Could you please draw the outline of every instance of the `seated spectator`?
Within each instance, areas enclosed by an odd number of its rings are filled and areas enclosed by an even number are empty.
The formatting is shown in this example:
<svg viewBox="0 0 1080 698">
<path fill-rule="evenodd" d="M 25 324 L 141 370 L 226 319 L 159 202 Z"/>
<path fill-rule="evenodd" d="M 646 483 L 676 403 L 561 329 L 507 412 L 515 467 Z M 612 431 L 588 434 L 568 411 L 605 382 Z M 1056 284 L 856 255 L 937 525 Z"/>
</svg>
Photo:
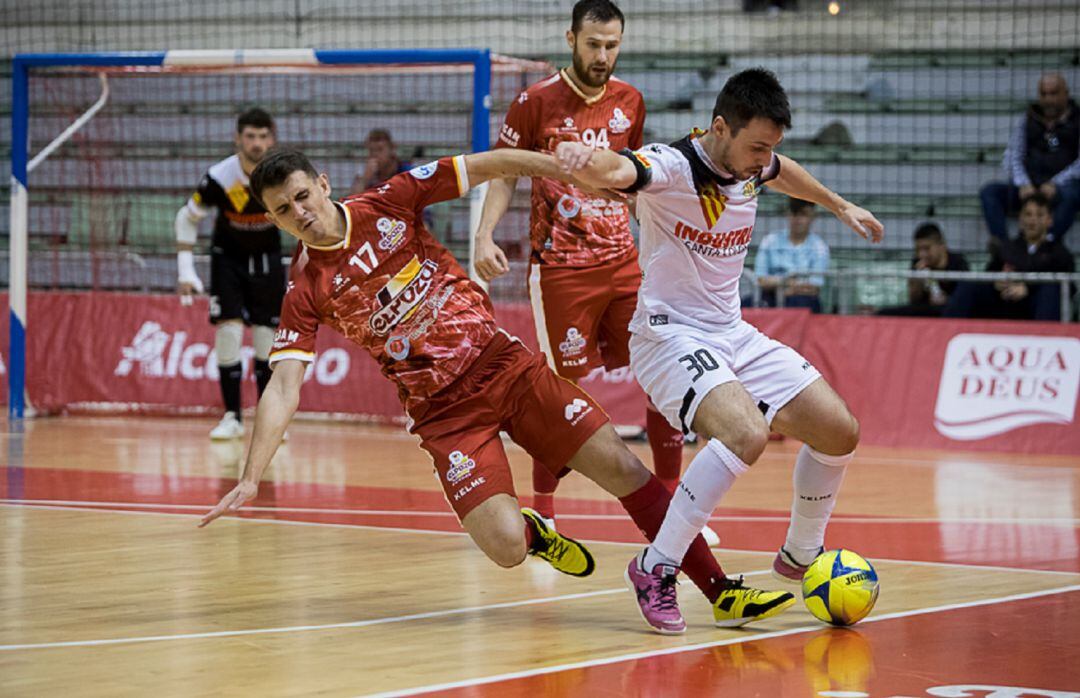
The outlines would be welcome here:
<svg viewBox="0 0 1080 698">
<path fill-rule="evenodd" d="M 992 283 L 961 283 L 946 306 L 945 315 L 951 317 L 968 317 L 1046 320 L 1055 321 L 1060 320 L 1060 287 L 1057 283 L 1037 284 L 1015 281 L 999 281 Z M 1043 272 L 1059 272 L 1070 273 L 1075 270 L 1074 258 L 1059 241 L 1049 239 L 1048 232 L 1053 220 L 1050 202 L 1039 192 L 1025 199 L 1019 215 L 1021 235 L 996 249 L 986 271 Z"/>
<path fill-rule="evenodd" d="M 937 224 L 927 222 L 919 225 L 914 232 L 915 256 L 911 264 L 911 270 L 966 271 L 970 269 L 963 255 L 949 250 L 942 232 Z M 941 315 L 949 297 L 955 290 L 957 285 L 955 281 L 927 279 L 908 279 L 908 305 L 881 308 L 877 314 L 882 315 L 936 317 Z"/>
<path fill-rule="evenodd" d="M 1009 182 L 989 182 L 980 192 L 985 220 L 991 236 L 991 246 L 1005 245 L 1007 238 L 1006 215 L 1016 213 L 1024 200 L 1037 191 L 1052 203 L 1053 220 L 1048 237 L 1064 242 L 1064 237 L 1074 221 L 1080 204 L 1080 112 L 1075 101 L 1070 100 L 1066 80 L 1058 72 L 1042 75 L 1038 85 L 1038 101 L 1032 104 L 1025 115 L 1017 124 L 1005 152 L 1003 163 Z"/>
<path fill-rule="evenodd" d="M 828 270 L 830 261 L 829 247 L 821 237 L 810 232 L 810 227 L 815 216 L 814 203 L 792 198 L 789 202 L 788 229 L 771 233 L 764 238 L 757 252 L 754 269 L 758 284 L 762 291 L 762 304 L 771 307 L 777 306 L 777 289 L 784 284 L 784 307 L 810 307 L 814 313 L 821 312 L 820 292 L 825 280 L 820 273 Z M 782 278 L 788 273 L 804 272 L 810 275 L 789 279 Z"/>
<path fill-rule="evenodd" d="M 388 130 L 382 129 L 373 129 L 368 133 L 365 143 L 368 157 L 363 168 L 357 171 L 350 190 L 350 194 L 356 194 L 371 188 L 400 173 L 412 169 L 412 164 L 399 158 L 396 151 L 396 146 Z"/>
<path fill-rule="evenodd" d="M 765 12 L 771 15 L 775 15 L 786 10 L 798 10 L 798 0 L 743 0 L 742 7 L 744 12 Z"/>
</svg>

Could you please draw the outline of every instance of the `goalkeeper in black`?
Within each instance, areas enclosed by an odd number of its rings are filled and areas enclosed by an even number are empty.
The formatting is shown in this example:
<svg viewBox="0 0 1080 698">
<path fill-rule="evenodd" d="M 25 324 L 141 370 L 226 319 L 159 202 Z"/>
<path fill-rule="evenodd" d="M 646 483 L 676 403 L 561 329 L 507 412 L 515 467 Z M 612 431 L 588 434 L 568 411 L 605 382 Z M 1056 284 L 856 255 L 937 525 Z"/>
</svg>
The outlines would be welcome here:
<svg viewBox="0 0 1080 698">
<path fill-rule="evenodd" d="M 260 396 L 270 377 L 268 359 L 285 290 L 285 274 L 282 266 L 279 228 L 267 220 L 264 209 L 248 190 L 248 176 L 263 156 L 275 144 L 275 126 L 272 117 L 262 109 L 252 108 L 241 114 L 237 120 L 235 137 L 236 153 L 209 168 L 192 196 L 177 213 L 175 224 L 178 254 L 178 288 L 182 302 L 189 305 L 193 293 L 203 293 L 203 284 L 195 270 L 192 251 L 196 241 L 199 222 L 216 210 L 211 249 L 209 314 L 211 323 L 215 325 L 215 350 L 225 411 L 224 417 L 209 435 L 214 440 L 236 439 L 243 435 L 241 403 L 243 329 L 245 324 L 253 327 L 254 373 Z"/>
</svg>

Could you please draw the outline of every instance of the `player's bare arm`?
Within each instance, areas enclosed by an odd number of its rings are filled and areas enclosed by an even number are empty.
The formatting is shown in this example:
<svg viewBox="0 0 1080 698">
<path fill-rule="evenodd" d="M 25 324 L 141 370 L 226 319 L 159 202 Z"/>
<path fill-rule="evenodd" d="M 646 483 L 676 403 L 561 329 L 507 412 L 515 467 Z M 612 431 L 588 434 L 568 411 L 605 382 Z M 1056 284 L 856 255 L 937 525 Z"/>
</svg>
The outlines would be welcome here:
<svg viewBox="0 0 1080 698">
<path fill-rule="evenodd" d="M 523 177 L 545 177 L 568 181 L 569 177 L 560 169 L 553 156 L 531 151 L 503 149 L 464 155 L 470 187 L 490 180 Z"/>
<path fill-rule="evenodd" d="M 776 178 L 764 183 L 770 188 L 795 198 L 806 200 L 822 206 L 832 212 L 836 217 L 862 237 L 876 243 L 882 241 L 884 234 L 884 227 L 871 212 L 847 201 L 823 185 L 793 159 L 777 154 L 780 161 L 780 173 Z"/>
<path fill-rule="evenodd" d="M 493 240 L 494 229 L 509 207 L 517 182 L 517 177 L 490 179 L 482 210 L 480 222 L 475 237 L 474 267 L 477 273 L 483 281 L 488 281 L 509 271 L 508 262 L 503 251 Z"/>
<path fill-rule="evenodd" d="M 466 155 L 465 159 L 470 186 L 490 180 L 489 188 L 476 238 L 476 270 L 482 279 L 488 281 L 508 271 L 509 265 L 503 252 L 494 242 L 492 236 L 496 224 L 508 208 L 518 177 L 547 177 L 567 181 L 570 177 L 561 170 L 552 156 L 531 151 L 503 149 Z"/>
<path fill-rule="evenodd" d="M 625 156 L 606 150 L 594 149 L 580 142 L 564 141 L 556 146 L 555 157 L 563 173 L 573 175 L 573 182 L 586 188 L 598 191 L 612 190 L 616 191 L 630 188 L 637 180 L 637 171 L 632 162 Z"/>
<path fill-rule="evenodd" d="M 241 479 L 235 488 L 223 497 L 217 505 L 200 520 L 199 527 L 203 527 L 225 514 L 234 513 L 244 504 L 256 496 L 259 482 L 282 440 L 282 436 L 298 406 L 306 363 L 295 359 L 285 359 L 276 364 L 271 378 L 257 406 L 253 438 Z"/>
</svg>

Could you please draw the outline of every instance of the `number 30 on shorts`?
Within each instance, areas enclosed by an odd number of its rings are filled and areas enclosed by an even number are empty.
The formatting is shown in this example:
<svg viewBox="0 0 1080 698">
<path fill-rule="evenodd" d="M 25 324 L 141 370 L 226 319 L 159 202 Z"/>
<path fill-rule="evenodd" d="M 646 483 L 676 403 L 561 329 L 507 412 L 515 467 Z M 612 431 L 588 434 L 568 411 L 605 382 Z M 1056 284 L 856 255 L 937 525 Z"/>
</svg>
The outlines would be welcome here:
<svg viewBox="0 0 1080 698">
<path fill-rule="evenodd" d="M 719 364 L 713 356 L 705 349 L 699 349 L 692 353 L 677 358 L 679 362 L 685 364 L 686 370 L 694 374 L 691 382 L 695 382 L 707 371 L 718 370 Z"/>
</svg>

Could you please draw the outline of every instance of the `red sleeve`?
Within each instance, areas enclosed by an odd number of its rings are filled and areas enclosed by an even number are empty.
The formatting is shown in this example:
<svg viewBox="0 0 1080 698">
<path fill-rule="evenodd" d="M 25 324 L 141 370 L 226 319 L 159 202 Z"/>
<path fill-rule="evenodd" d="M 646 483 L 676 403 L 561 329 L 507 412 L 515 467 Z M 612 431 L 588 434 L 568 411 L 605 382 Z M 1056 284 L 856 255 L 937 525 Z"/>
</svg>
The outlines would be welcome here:
<svg viewBox="0 0 1080 698">
<path fill-rule="evenodd" d="M 495 145 L 495 149 L 508 147 L 532 151 L 535 147 L 535 120 L 534 116 L 539 99 L 525 91 L 513 100 L 507 113 L 498 138 Z"/>
<path fill-rule="evenodd" d="M 388 180 L 385 186 L 378 190 L 378 195 L 386 204 L 406 210 L 418 211 L 429 205 L 457 198 L 465 194 L 470 188 L 463 156 L 453 156 L 415 167 Z"/>
<path fill-rule="evenodd" d="M 296 359 L 309 363 L 314 360 L 316 335 L 319 323 L 319 318 L 306 277 L 301 274 L 291 275 L 282 305 L 280 320 L 268 361 L 271 366 L 276 362 L 285 359 Z"/>
<path fill-rule="evenodd" d="M 642 95 L 635 90 L 636 101 L 637 101 L 635 113 L 638 114 L 628 138 L 630 150 L 640 150 L 643 145 L 643 139 L 644 125 L 646 114 L 646 107 Z"/>
</svg>

